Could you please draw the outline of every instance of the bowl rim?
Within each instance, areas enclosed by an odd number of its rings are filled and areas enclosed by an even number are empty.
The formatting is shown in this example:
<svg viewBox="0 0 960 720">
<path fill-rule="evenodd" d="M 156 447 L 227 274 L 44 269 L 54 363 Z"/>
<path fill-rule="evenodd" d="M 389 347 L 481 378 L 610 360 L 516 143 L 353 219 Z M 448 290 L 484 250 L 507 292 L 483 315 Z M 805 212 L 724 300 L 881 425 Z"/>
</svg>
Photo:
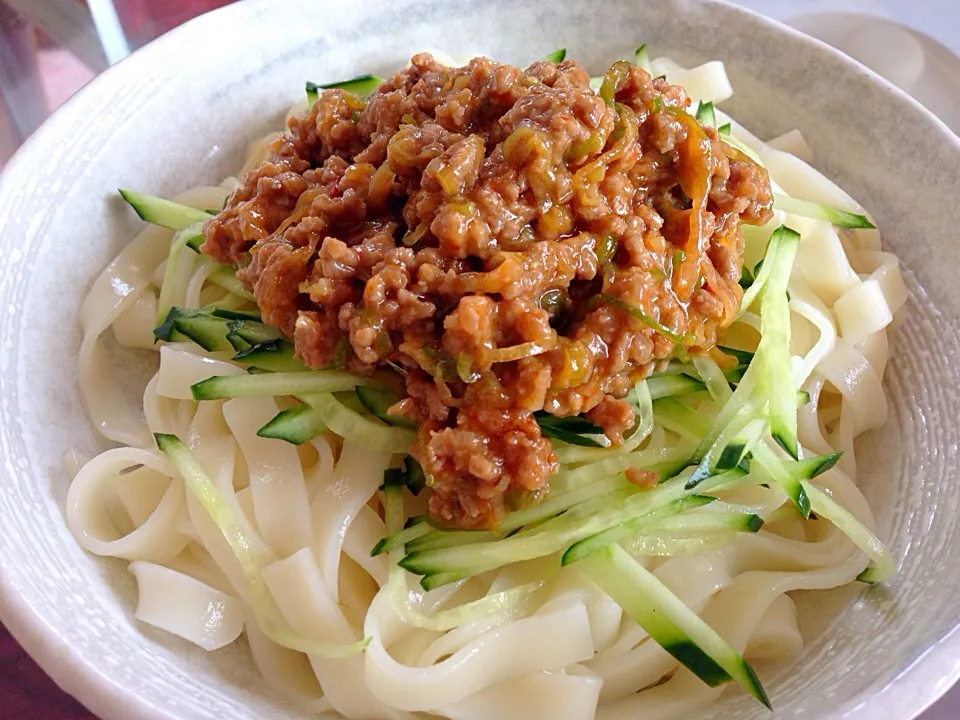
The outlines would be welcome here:
<svg viewBox="0 0 960 720">
<path fill-rule="evenodd" d="M 86 661 L 31 604 L 30 598 L 19 589 L 15 566 L 0 557 L 0 619 L 17 642 L 58 686 L 104 720 L 131 716 L 155 720 L 171 720 L 175 717 L 114 680 L 95 665 Z M 221 7 L 202 14 L 161 35 L 102 72 L 56 109 L 13 155 L 0 174 L 0 198 L 4 197 L 22 174 L 28 173 L 37 151 L 56 138 L 75 109 L 120 78 L 164 56 L 193 37 L 209 37 L 228 15 L 254 15 L 264 8 L 273 6 L 276 0 L 249 0 Z M 868 720 L 895 711 L 908 720 L 919 716 L 960 680 L 960 622 L 872 695 L 843 713 L 841 717 Z M 728 0 L 682 0 L 707 8 L 716 8 L 755 26 L 759 32 L 778 34 L 804 44 L 837 67 L 863 75 L 882 90 L 899 113 L 907 113 L 940 131 L 945 142 L 950 143 L 960 152 L 960 139 L 943 121 L 902 90 L 856 60 L 820 40 L 801 31 Z"/>
</svg>

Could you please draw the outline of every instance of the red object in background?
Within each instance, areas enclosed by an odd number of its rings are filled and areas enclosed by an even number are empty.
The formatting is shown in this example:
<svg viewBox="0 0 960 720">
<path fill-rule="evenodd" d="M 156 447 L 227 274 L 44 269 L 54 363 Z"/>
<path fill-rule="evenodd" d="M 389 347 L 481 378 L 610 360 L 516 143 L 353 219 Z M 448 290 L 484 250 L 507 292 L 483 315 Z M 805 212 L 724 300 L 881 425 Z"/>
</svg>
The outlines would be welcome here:
<svg viewBox="0 0 960 720">
<path fill-rule="evenodd" d="M 131 49 L 138 48 L 158 36 L 196 16 L 217 8 L 230 4 L 234 0 L 114 0 L 115 8 Z"/>
<path fill-rule="evenodd" d="M 35 663 L 11 636 L 4 627 L 0 624 L 0 720 L 97 720 L 94 716 L 75 700 L 62 691 Z"/>
</svg>

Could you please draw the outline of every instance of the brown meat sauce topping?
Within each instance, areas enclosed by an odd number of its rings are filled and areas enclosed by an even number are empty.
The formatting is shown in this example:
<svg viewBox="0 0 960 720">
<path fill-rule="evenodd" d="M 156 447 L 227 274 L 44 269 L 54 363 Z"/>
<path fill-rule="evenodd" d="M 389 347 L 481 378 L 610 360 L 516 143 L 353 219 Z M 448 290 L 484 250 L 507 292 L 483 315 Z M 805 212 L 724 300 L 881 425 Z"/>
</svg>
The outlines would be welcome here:
<svg viewBox="0 0 960 720">
<path fill-rule="evenodd" d="M 584 413 L 617 444 L 635 423 L 633 408 L 620 399 L 660 361 L 682 352 L 703 353 L 716 344 L 719 331 L 733 321 L 741 298 L 742 222 L 762 224 L 771 218 L 771 192 L 766 172 L 683 111 L 691 103 L 683 90 L 626 63 L 613 65 L 599 94 L 590 89 L 588 73 L 576 62 L 539 62 L 525 70 L 478 57 L 462 68 L 444 67 L 423 53 L 365 101 L 340 90 L 329 90 L 274 143 L 270 159 L 244 177 L 223 211 L 206 225 L 203 252 L 238 269 L 238 276 L 254 293 L 264 319 L 293 339 L 298 356 L 314 369 L 336 364 L 365 375 L 388 363 L 404 371 L 407 395 L 391 410 L 418 422 L 420 428 L 411 454 L 423 465 L 433 491 L 429 504 L 433 518 L 468 529 L 495 526 L 507 510 L 540 497 L 558 464 L 532 413 L 541 410 L 559 417 Z"/>
</svg>

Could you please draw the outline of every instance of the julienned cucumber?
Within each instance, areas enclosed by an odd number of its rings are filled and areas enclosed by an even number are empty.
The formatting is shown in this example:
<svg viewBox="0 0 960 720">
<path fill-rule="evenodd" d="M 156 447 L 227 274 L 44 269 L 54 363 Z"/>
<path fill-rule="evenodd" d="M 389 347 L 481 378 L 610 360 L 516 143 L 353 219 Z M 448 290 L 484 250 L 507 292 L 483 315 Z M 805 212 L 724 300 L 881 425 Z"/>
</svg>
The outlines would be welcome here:
<svg viewBox="0 0 960 720">
<path fill-rule="evenodd" d="M 767 245 L 760 269 L 757 273 L 751 286 L 746 290 L 741 301 L 739 314 L 741 315 L 748 310 L 764 289 L 774 269 L 774 261 L 783 242 L 793 236 L 797 236 L 796 232 L 785 226 L 781 226 L 772 233 Z"/>
<path fill-rule="evenodd" d="M 698 106 L 696 113 L 696 118 L 699 124 L 715 128 L 716 126 L 716 117 L 713 102 L 701 102 Z"/>
<path fill-rule="evenodd" d="M 672 506 L 676 501 L 695 493 L 685 489 L 685 478 L 681 476 L 665 482 L 653 489 L 633 494 L 615 503 L 605 503 L 586 516 L 569 512 L 553 518 L 534 528 L 504 539 L 451 548 L 409 553 L 401 563 L 408 571 L 424 576 L 420 584 L 427 589 L 519 561 L 532 559 L 562 551 L 577 542 L 619 525 L 646 517 Z M 743 470 L 737 469 L 710 479 L 705 486 L 724 483 L 746 475 Z"/>
<path fill-rule="evenodd" d="M 651 399 L 655 401 L 663 397 L 684 395 L 705 390 L 706 386 L 702 381 L 685 374 L 673 374 L 667 375 L 650 377 L 645 381 L 650 392 Z"/>
<path fill-rule="evenodd" d="M 392 415 L 387 411 L 399 400 L 394 394 L 387 390 L 375 387 L 357 386 L 356 393 L 363 406 L 379 419 L 387 424 L 416 430 L 417 426 L 411 421 L 403 416 Z"/>
<path fill-rule="evenodd" d="M 143 220 L 176 231 L 183 230 L 194 224 L 206 222 L 212 217 L 211 213 L 158 197 L 150 196 L 126 189 L 120 189 L 119 193 Z"/>
<path fill-rule="evenodd" d="M 252 301 L 256 300 L 251 292 L 247 290 L 236 276 L 236 272 L 233 267 L 222 266 L 213 271 L 207 278 L 209 282 L 215 284 L 231 293 L 248 300 Z M 199 252 L 199 243 L 195 249 Z M 190 241 L 187 242 L 188 246 L 190 246 Z"/>
<path fill-rule="evenodd" d="M 563 565 L 569 565 L 586 557 L 600 549 L 612 543 L 616 543 L 644 530 L 648 527 L 657 526 L 662 519 L 674 516 L 688 509 L 702 506 L 713 502 L 716 498 L 706 495 L 692 494 L 674 501 L 666 507 L 619 524 L 604 531 L 578 541 L 572 545 L 565 551 L 561 561 Z"/>
<path fill-rule="evenodd" d="M 301 400 L 312 407 L 330 430 L 347 440 L 353 441 L 373 451 L 397 453 L 408 453 L 416 434 L 408 429 L 388 426 L 375 419 L 350 409 L 327 392 L 300 396 Z"/>
<path fill-rule="evenodd" d="M 262 437 L 284 440 L 295 445 L 300 445 L 311 440 L 324 432 L 327 428 L 320 414 L 308 405 L 300 405 L 279 412 L 275 417 L 259 429 L 257 434 Z"/>
<path fill-rule="evenodd" d="M 227 337 L 227 326 L 222 320 L 204 315 L 195 315 L 175 319 L 173 323 L 174 330 L 209 352 L 228 351 L 232 350 L 232 346 Z"/>
<path fill-rule="evenodd" d="M 870 583 L 880 583 L 888 579 L 895 568 L 896 563 L 893 556 L 873 533 L 847 510 L 820 489 L 805 479 L 802 484 L 810 500 L 811 507 L 817 515 L 830 521 L 849 537 L 860 550 L 870 558 L 871 564 L 856 577 L 859 581 Z"/>
<path fill-rule="evenodd" d="M 691 489 L 720 470 L 736 467 L 766 428 L 766 422 L 759 416 L 760 412 L 753 404 L 747 404 L 735 418 L 723 428 L 711 446 L 707 449 L 693 473 L 687 481 L 687 487 Z"/>
<path fill-rule="evenodd" d="M 340 89 L 353 94 L 363 97 L 372 93 L 384 80 L 381 78 L 370 74 L 366 74 L 347 80 L 324 84 L 318 84 L 308 81 L 306 83 L 306 93 L 311 103 L 315 103 L 319 96 L 319 91 L 329 89 Z"/>
<path fill-rule="evenodd" d="M 648 571 L 619 546 L 612 544 L 581 563 L 583 571 L 660 645 L 707 684 L 714 687 L 734 679 L 766 707 L 771 708 L 769 700 L 755 672 L 735 650 L 694 612 L 685 605 L 654 575 Z"/>
<path fill-rule="evenodd" d="M 252 375 L 237 375 L 215 376 L 194 384 L 191 389 L 195 400 L 212 400 L 224 398 L 263 396 L 306 395 L 304 394 L 335 392 L 354 389 L 358 385 L 367 384 L 373 381 L 343 371 L 323 370 L 289 373 L 271 373 Z"/>
<path fill-rule="evenodd" d="M 786 213 L 823 221 L 839 227 L 853 229 L 873 229 L 877 227 L 864 215 L 847 212 L 824 205 L 780 194 L 774 193 L 774 208 Z"/>
<path fill-rule="evenodd" d="M 536 524 L 591 502 L 598 506 L 608 499 L 611 503 L 617 491 L 637 491 L 621 477 L 612 477 L 571 491 L 549 494 L 545 500 L 522 510 L 517 510 L 507 514 L 496 531 L 452 531 L 433 528 L 425 520 L 421 523 L 423 531 L 409 537 L 411 528 L 404 529 L 402 538 L 385 538 L 389 548 L 400 542 L 405 544 L 408 552 L 419 550 L 436 549 L 498 539 L 507 536 L 522 527 Z"/>
<path fill-rule="evenodd" d="M 684 403 L 672 397 L 664 397 L 653 402 L 653 411 L 655 420 L 666 429 L 674 432 L 682 437 L 699 443 L 711 429 L 711 422 L 707 417 Z"/>
<path fill-rule="evenodd" d="M 798 458 L 797 421 L 797 398 L 791 363 L 790 344 L 791 331 L 789 303 L 787 297 L 787 286 L 799 245 L 800 235 L 786 227 L 779 229 L 779 246 L 773 259 L 769 262 L 771 272 L 765 283 L 761 313 L 761 338 L 754 361 L 762 370 L 759 383 L 762 392 L 767 401 L 771 434 L 794 459 Z M 767 261 L 762 269 L 766 271 Z"/>
<path fill-rule="evenodd" d="M 260 322 L 254 321 L 247 319 L 233 319 L 228 324 L 229 331 L 239 336 L 252 346 L 256 346 L 264 343 L 276 341 L 283 339 L 283 334 L 275 328 Z"/>
<path fill-rule="evenodd" d="M 308 367 L 295 357 L 295 349 L 292 343 L 286 340 L 278 340 L 258 344 L 237 353 L 233 359 L 264 370 L 289 373 L 307 371 Z"/>
<path fill-rule="evenodd" d="M 400 548 L 404 547 L 409 543 L 429 533 L 431 529 L 430 525 L 424 521 L 408 527 L 380 540 L 371 551 L 371 556 L 376 556 L 390 551 L 396 548 Z"/>
<path fill-rule="evenodd" d="M 205 241 L 205 234 L 199 229 L 190 234 L 189 238 L 186 241 L 186 246 L 195 252 L 200 253 L 201 251 L 201 247 Z"/>
<path fill-rule="evenodd" d="M 634 65 L 638 66 L 649 73 L 651 70 L 651 65 L 647 45 L 643 44 L 635 50 L 634 59 Z"/>
<path fill-rule="evenodd" d="M 235 555 L 244 580 L 245 597 L 260 629 L 268 638 L 282 646 L 304 653 L 331 658 L 347 657 L 363 650 L 369 643 L 369 639 L 349 644 L 331 644 L 314 641 L 294 633 L 279 612 L 262 577 L 262 571 L 265 564 L 264 553 L 255 548 L 263 543 L 252 536 L 248 524 L 241 523 L 238 515 L 189 450 L 175 435 L 155 434 L 155 440 L 159 449 L 165 454 L 182 478 L 187 489 L 196 499 L 219 530 L 230 549 Z"/>
</svg>

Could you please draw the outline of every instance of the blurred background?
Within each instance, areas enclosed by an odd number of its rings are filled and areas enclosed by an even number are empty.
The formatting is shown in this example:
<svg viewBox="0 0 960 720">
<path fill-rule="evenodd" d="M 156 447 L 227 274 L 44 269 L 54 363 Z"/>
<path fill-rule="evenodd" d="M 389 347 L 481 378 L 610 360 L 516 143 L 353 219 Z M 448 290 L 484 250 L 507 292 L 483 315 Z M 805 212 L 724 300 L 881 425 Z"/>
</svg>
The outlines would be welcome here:
<svg viewBox="0 0 960 720">
<path fill-rule="evenodd" d="M 0 168 L 48 115 L 97 74 L 147 42 L 198 15 L 228 4 L 232 0 L 0 0 Z M 960 0 L 733 0 L 738 4 L 786 23 L 848 53 L 923 103 L 956 133 L 960 134 Z M 53 684 L 0 625 L 0 720 L 92 720 L 92 716 Z M 956 688 L 922 716 L 922 720 L 957 720 L 960 716 L 960 688 Z"/>
<path fill-rule="evenodd" d="M 51 112 L 99 72 L 150 40 L 195 16 L 227 4 L 233 0 L 0 0 L 0 167 Z M 737 0 L 739 4 L 794 26 L 850 54 L 908 92 L 938 115 L 955 132 L 960 133 L 960 3 L 954 0 Z"/>
</svg>

